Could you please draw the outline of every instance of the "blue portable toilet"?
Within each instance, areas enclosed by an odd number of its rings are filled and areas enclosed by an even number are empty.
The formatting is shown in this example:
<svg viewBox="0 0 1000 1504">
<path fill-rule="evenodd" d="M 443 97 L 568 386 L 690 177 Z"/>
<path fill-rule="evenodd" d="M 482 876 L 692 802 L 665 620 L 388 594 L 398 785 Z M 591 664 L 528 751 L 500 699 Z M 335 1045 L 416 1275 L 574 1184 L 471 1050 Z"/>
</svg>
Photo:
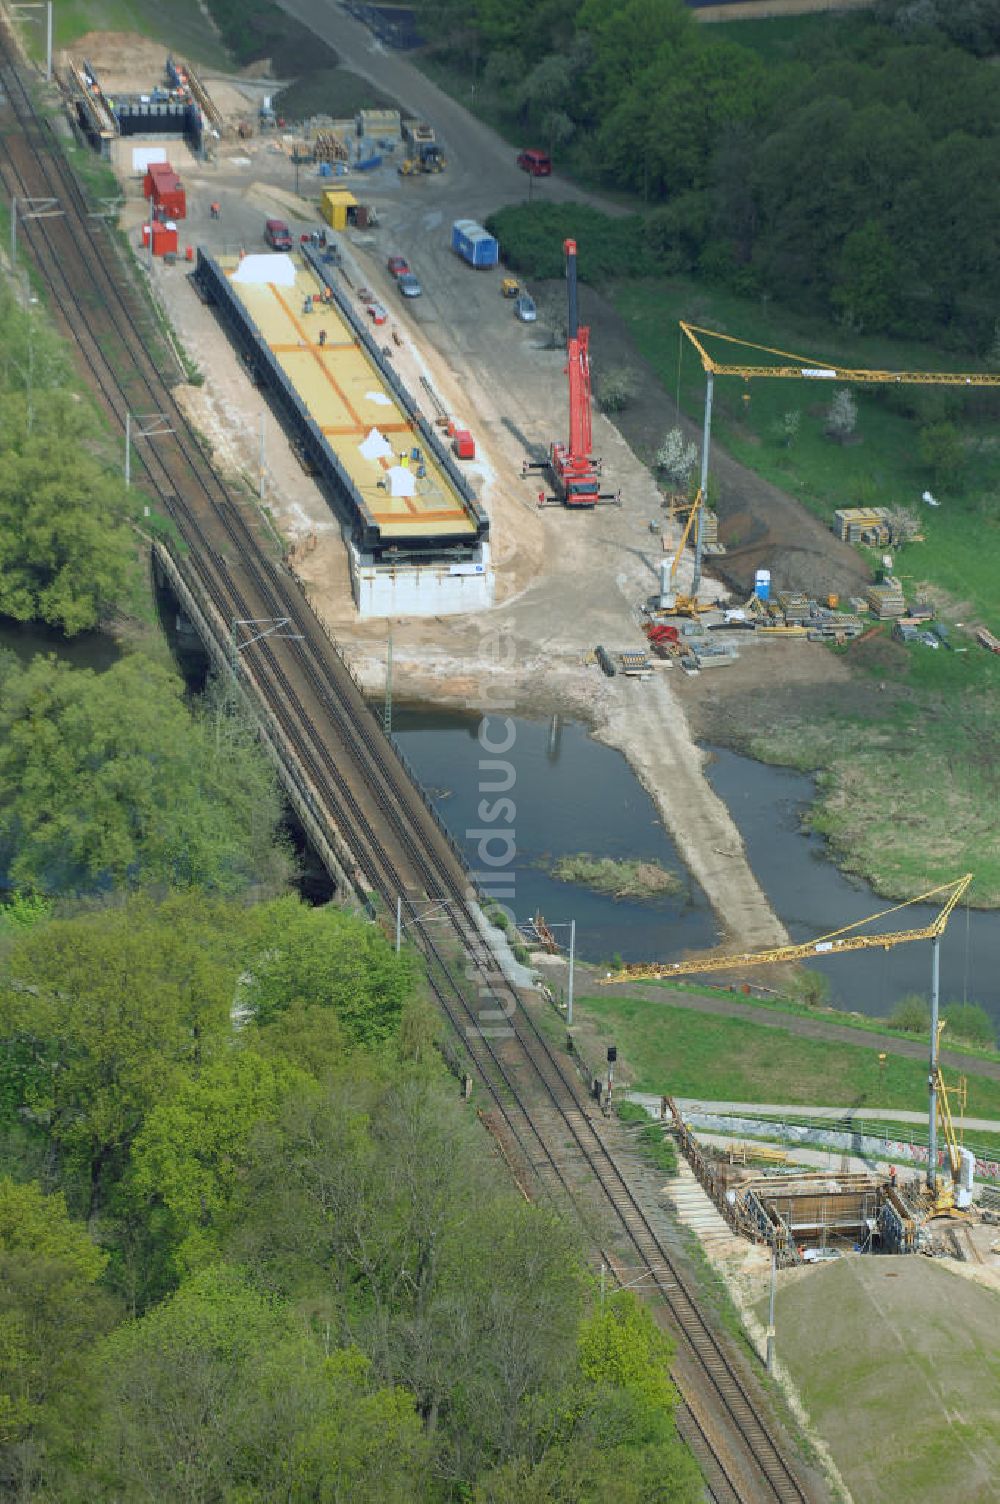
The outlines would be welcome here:
<svg viewBox="0 0 1000 1504">
<path fill-rule="evenodd" d="M 765 602 L 769 599 L 771 587 L 771 572 L 766 569 L 758 569 L 755 573 L 754 593 L 761 602 Z"/>
</svg>

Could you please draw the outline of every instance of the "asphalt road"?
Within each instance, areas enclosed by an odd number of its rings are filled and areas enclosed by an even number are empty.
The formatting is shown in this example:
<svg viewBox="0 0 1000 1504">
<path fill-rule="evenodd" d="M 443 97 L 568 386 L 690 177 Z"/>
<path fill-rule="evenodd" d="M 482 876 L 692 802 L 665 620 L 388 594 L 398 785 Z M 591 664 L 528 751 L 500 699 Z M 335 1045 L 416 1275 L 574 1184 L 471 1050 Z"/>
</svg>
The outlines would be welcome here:
<svg viewBox="0 0 1000 1504">
<path fill-rule="evenodd" d="M 276 0 L 280 7 L 336 49 L 344 66 L 377 85 L 382 92 L 395 98 L 406 113 L 431 122 L 444 147 L 449 166 L 444 178 L 417 179 L 408 184 L 417 196 L 422 188 L 430 190 L 435 211 L 476 218 L 504 204 L 525 201 L 528 190 L 527 176 L 515 166 L 516 150 L 422 75 L 404 55 L 385 48 L 370 31 L 329 0 Z M 597 203 L 609 213 L 625 211 L 555 175 L 534 186 L 535 195 L 555 202 L 572 200 Z"/>
</svg>

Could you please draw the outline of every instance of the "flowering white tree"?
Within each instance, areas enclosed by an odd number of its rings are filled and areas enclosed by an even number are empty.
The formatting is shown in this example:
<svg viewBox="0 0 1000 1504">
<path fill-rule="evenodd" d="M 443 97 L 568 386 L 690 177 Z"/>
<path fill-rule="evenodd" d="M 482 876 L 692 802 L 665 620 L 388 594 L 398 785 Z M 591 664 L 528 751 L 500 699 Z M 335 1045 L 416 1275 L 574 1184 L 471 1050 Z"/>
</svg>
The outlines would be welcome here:
<svg viewBox="0 0 1000 1504">
<path fill-rule="evenodd" d="M 686 442 L 680 428 L 676 427 L 667 433 L 655 457 L 656 469 L 678 484 L 686 484 L 698 459 L 698 450 L 695 444 Z"/>
<path fill-rule="evenodd" d="M 835 393 L 826 415 L 825 430 L 827 435 L 842 442 L 852 435 L 857 427 L 858 415 L 857 403 L 851 391 L 847 388 L 842 388 Z"/>
</svg>

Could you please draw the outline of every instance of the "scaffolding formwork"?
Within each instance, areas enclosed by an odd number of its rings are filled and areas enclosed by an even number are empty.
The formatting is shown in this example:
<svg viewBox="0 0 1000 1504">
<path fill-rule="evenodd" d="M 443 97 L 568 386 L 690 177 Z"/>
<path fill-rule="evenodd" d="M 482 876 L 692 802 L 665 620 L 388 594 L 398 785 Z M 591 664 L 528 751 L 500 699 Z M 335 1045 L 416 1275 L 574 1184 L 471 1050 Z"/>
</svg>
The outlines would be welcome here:
<svg viewBox="0 0 1000 1504">
<path fill-rule="evenodd" d="M 909 1253 L 915 1250 L 918 1222 L 899 1189 L 868 1173 L 774 1171 L 751 1175 L 706 1153 L 684 1121 L 674 1102 L 667 1098 L 678 1143 L 695 1174 L 733 1229 L 751 1240 L 773 1246 L 781 1263 L 799 1262 L 803 1247 L 853 1246 L 890 1253 Z"/>
</svg>

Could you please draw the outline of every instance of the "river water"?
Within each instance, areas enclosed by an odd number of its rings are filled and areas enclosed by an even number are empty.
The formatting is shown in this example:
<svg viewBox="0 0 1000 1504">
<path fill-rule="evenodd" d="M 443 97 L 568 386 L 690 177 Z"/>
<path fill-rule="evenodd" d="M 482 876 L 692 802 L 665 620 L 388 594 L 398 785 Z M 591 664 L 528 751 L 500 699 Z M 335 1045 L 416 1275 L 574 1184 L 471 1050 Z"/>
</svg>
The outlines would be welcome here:
<svg viewBox="0 0 1000 1504">
<path fill-rule="evenodd" d="M 617 953 L 629 960 L 667 959 L 716 944 L 719 933 L 703 893 L 687 874 L 653 804 L 621 754 L 592 740 L 581 725 L 562 723 L 554 735 L 549 723 L 514 719 L 515 741 L 506 756 L 515 769 L 515 912 L 520 922 L 540 908 L 549 922 L 576 919 L 578 953 L 586 959 L 603 963 Z M 734 817 L 758 880 L 794 941 L 810 939 L 889 907 L 865 883 L 842 874 L 828 858 L 824 840 L 803 828 L 803 818 L 815 794 L 810 776 L 761 764 L 723 749 L 714 749 L 707 776 Z M 396 707 L 393 726 L 400 744 L 473 867 L 477 865 L 476 843 L 465 832 L 484 827 L 477 810 L 480 795 L 478 720 L 434 707 Z M 930 994 L 930 945 L 922 942 L 854 953 L 814 964 L 828 978 L 831 1002 L 872 1015 L 884 1015 L 906 993 Z M 954 912 L 941 946 L 941 999 L 981 1002 L 1000 1026 L 1000 912 Z M 686 878 L 686 893 L 650 904 L 619 901 L 553 880 L 542 864 L 556 855 L 581 853 L 655 860 Z M 923 904 L 874 928 L 915 928 L 928 922 L 938 910 Z M 500 739 L 497 719 L 490 736 Z"/>
<path fill-rule="evenodd" d="M 720 935 L 703 890 L 690 878 L 650 799 L 619 752 L 592 740 L 580 724 L 514 719 L 515 739 L 505 758 L 513 766 L 514 837 L 512 906 L 520 922 L 541 911 L 552 926 L 576 920 L 578 954 L 591 961 L 667 959 L 715 945 Z M 713 749 L 707 776 L 735 819 L 757 879 L 794 941 L 810 939 L 888 907 L 864 882 L 844 875 L 829 861 L 824 840 L 804 829 L 803 819 L 815 793 L 810 776 L 762 764 L 722 749 Z M 479 867 L 477 841 L 465 833 L 485 827 L 478 810 L 480 800 L 496 801 L 498 794 L 481 791 L 480 759 L 493 756 L 479 747 L 479 718 L 435 707 L 396 706 L 393 727 L 399 743 L 473 867 Z M 884 1016 L 905 993 L 930 993 L 930 946 L 915 942 L 886 952 L 874 949 L 811 964 L 828 978 L 832 1002 L 861 1012 Z M 954 912 L 940 948 L 942 1000 L 967 1000 L 983 1004 L 1000 1028 L 1000 912 Z M 682 891 L 645 903 L 615 899 L 553 879 L 546 868 L 555 857 L 581 853 L 655 861 L 682 878 Z M 36 653 L 52 653 L 76 666 L 104 670 L 120 656 L 113 638 L 97 631 L 68 641 L 56 632 L 0 619 L 0 644 L 26 662 Z M 927 905 L 912 907 L 880 928 L 917 927 L 928 922 L 937 910 Z M 500 722 L 494 717 L 492 738 L 500 738 Z M 566 941 L 569 930 L 555 930 Z"/>
<path fill-rule="evenodd" d="M 808 940 L 888 908 L 891 901 L 878 898 L 864 881 L 845 875 L 828 859 L 825 839 L 804 829 L 803 819 L 815 793 L 811 776 L 762 764 L 725 750 L 714 749 L 708 779 L 729 808 L 743 838 L 752 869 L 793 940 Z M 883 949 L 868 950 L 809 964 L 828 978 L 834 1003 L 866 1013 L 887 1014 L 897 999 L 911 992 L 930 996 L 930 944 L 924 941 Z M 1000 1026 L 1000 912 L 966 910 L 962 905 L 954 911 L 941 943 L 941 1000 L 980 1002 Z M 917 928 L 930 922 L 940 906 L 912 904 L 901 913 L 871 927 L 871 931 Z"/>
<path fill-rule="evenodd" d="M 35 654 L 51 654 L 75 667 L 91 668 L 100 672 L 112 665 L 120 656 L 118 644 L 109 634 L 98 631 L 83 633 L 69 640 L 56 629 L 48 629 L 35 623 L 20 623 L 0 616 L 0 648 L 13 652 L 22 663 L 28 663 Z"/>
<path fill-rule="evenodd" d="M 506 874 L 513 874 L 513 897 L 509 904 L 520 923 L 540 910 L 550 926 L 576 920 L 578 955 L 596 962 L 609 961 L 617 951 L 623 958 L 652 959 L 688 946 L 709 947 L 718 933 L 705 894 L 690 878 L 650 799 L 619 753 L 590 739 L 580 725 L 514 719 L 515 739 L 502 758 L 514 769 L 513 821 L 492 827 L 513 830 L 517 852 L 492 891 L 506 890 Z M 393 724 L 397 740 L 473 868 L 482 872 L 477 838 L 466 833 L 490 828 L 478 811 L 481 799 L 491 805 L 500 795 L 480 789 L 480 760 L 500 760 L 478 744 L 479 718 L 431 708 L 395 706 Z M 654 861 L 683 879 L 683 890 L 646 903 L 613 899 L 553 878 L 545 868 L 556 857 L 580 853 Z M 487 737 L 498 747 L 503 739 L 504 717 L 492 717 Z M 484 783 L 497 782 L 496 771 L 483 771 Z M 489 847 L 488 855 L 502 855 L 502 842 Z M 568 929 L 555 930 L 557 939 L 568 943 Z"/>
</svg>

